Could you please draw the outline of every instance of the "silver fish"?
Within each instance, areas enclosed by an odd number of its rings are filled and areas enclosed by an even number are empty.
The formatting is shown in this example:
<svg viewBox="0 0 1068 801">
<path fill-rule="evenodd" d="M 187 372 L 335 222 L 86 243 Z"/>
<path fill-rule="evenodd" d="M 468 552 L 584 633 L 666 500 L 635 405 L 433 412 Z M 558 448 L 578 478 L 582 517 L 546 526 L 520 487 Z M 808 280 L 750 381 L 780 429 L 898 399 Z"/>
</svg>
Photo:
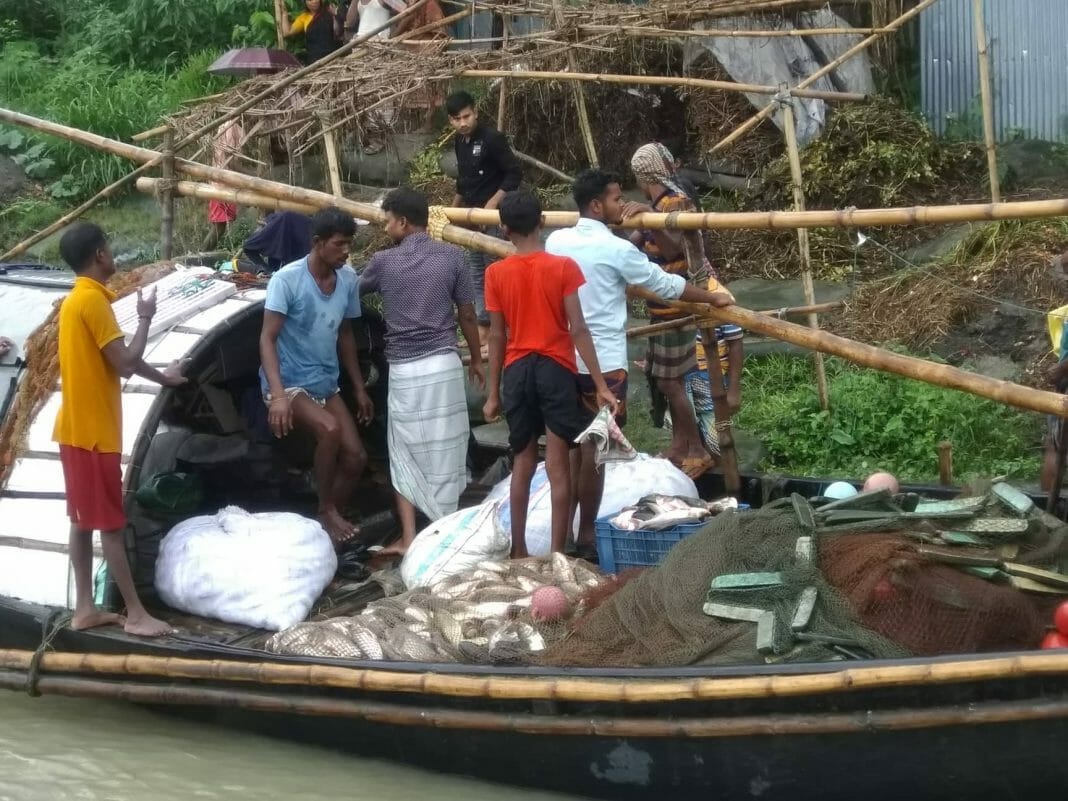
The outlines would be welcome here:
<svg viewBox="0 0 1068 801">
<path fill-rule="evenodd" d="M 429 616 L 426 611 L 414 606 L 409 606 L 404 609 L 404 614 L 408 619 L 419 623 L 426 624 L 429 622 Z"/>
<path fill-rule="evenodd" d="M 384 655 L 382 648 L 377 638 L 369 631 L 361 627 L 353 626 L 351 632 L 350 637 L 352 642 L 359 648 L 365 658 L 373 660 L 382 660 Z"/>
<path fill-rule="evenodd" d="M 463 633 L 461 624 L 450 614 L 444 611 L 440 611 L 435 613 L 433 620 L 435 626 L 442 636 L 451 646 L 456 647 L 463 638 Z"/>
</svg>

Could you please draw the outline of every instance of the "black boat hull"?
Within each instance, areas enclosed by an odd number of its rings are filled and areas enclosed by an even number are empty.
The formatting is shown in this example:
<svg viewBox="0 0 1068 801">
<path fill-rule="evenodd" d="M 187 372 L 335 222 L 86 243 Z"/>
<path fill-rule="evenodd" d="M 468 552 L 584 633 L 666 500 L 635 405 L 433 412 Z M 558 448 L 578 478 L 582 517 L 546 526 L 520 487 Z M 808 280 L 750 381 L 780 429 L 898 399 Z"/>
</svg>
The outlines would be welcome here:
<svg viewBox="0 0 1068 801">
<path fill-rule="evenodd" d="M 929 683 L 795 696 L 651 703 L 567 702 L 459 697 L 428 693 L 395 693 L 280 685 L 179 681 L 130 676 L 89 683 L 124 686 L 130 700 L 140 700 L 139 687 L 159 703 L 159 688 L 167 688 L 169 707 L 187 716 L 341 750 L 499 782 L 606 799 L 858 799 L 987 799 L 1062 794 L 1068 779 L 1068 761 L 1062 757 L 1068 738 L 1068 674 L 1011 676 L 984 682 Z M 61 632 L 51 642 L 57 651 L 283 661 L 257 652 L 237 652 L 204 642 L 149 643 L 114 632 Z M 428 665 L 389 665 L 389 669 L 482 675 L 583 676 L 646 678 L 713 677 L 767 674 L 768 668 L 694 668 L 671 670 L 571 670 Z M 49 625 L 50 609 L 0 599 L 0 648 L 36 649 Z M 74 695 L 102 695 L 101 691 L 45 686 L 55 676 L 41 675 L 42 690 Z M 812 665 L 775 669 L 776 673 L 832 672 L 836 666 Z M 617 732 L 648 724 L 657 729 L 655 736 Z M 573 724 L 568 733 L 546 731 L 563 720 Z M 485 730 L 484 721 L 506 722 L 504 729 Z M 389 722 L 394 715 L 407 716 L 408 726 Z"/>
</svg>

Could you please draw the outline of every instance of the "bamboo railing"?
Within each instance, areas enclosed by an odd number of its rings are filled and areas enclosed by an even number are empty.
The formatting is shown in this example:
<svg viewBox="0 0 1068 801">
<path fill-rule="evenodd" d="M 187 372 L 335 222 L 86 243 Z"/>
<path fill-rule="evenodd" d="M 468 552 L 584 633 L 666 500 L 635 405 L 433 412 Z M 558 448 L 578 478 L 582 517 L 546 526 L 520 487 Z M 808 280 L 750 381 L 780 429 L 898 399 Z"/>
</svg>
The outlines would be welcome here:
<svg viewBox="0 0 1068 801">
<path fill-rule="evenodd" d="M 954 205 L 901 207 L 893 208 L 719 213 L 713 212 L 645 213 L 623 220 L 619 227 L 635 230 L 730 230 L 751 229 L 790 230 L 801 228 L 831 228 L 950 224 L 1001 220 L 1049 218 L 1068 215 L 1068 199 Z M 486 226 L 499 224 L 499 212 L 480 208 L 442 208 L 451 223 L 462 225 Z M 233 190 L 180 181 L 176 191 L 187 196 L 231 200 Z M 543 225 L 548 228 L 568 227 L 578 223 L 578 212 L 546 211 L 543 215 Z M 253 192 L 244 204 L 272 208 L 281 195 Z M 148 178 L 140 184 L 141 191 L 154 191 L 154 179 Z M 0 108 L 0 121 L 12 121 L 6 116 L 10 113 Z M 226 176 L 205 179 L 229 183 Z M 63 136 L 52 127 L 45 131 Z"/>
<path fill-rule="evenodd" d="M 1068 652 L 1045 652 L 1014 656 L 882 666 L 864 666 L 795 675 L 766 675 L 720 678 L 703 677 L 611 679 L 580 676 L 546 676 L 464 675 L 390 670 L 387 663 L 371 668 L 140 655 L 80 654 L 45 651 L 38 666 L 43 678 L 51 674 L 146 677 L 357 690 L 365 692 L 433 695 L 500 700 L 538 700 L 564 702 L 597 702 L 635 704 L 681 701 L 720 701 L 849 693 L 888 688 L 970 683 L 1068 674 Z M 0 649 L 0 670 L 30 671 L 34 651 Z"/>
</svg>

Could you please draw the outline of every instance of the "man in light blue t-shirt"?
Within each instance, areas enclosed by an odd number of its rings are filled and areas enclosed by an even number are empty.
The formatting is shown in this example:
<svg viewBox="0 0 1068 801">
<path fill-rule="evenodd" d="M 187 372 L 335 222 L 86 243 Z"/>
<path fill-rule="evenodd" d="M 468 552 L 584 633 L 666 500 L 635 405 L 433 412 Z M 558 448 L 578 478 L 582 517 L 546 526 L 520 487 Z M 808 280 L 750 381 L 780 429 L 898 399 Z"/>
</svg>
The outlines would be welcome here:
<svg viewBox="0 0 1068 801">
<path fill-rule="evenodd" d="M 316 438 L 314 465 L 321 523 L 338 546 L 359 532 L 341 513 L 367 463 L 367 455 L 349 410 L 339 394 L 340 365 L 344 367 L 355 389 L 358 422 L 366 425 L 373 416 L 373 403 L 366 393 L 350 319 L 360 316 L 358 275 L 346 264 L 355 227 L 353 218 L 334 206 L 319 210 L 312 218 L 312 249 L 308 256 L 279 270 L 269 280 L 260 345 L 261 366 L 260 379 L 270 427 L 276 438 L 285 436 L 296 426 L 310 431 Z"/>
</svg>

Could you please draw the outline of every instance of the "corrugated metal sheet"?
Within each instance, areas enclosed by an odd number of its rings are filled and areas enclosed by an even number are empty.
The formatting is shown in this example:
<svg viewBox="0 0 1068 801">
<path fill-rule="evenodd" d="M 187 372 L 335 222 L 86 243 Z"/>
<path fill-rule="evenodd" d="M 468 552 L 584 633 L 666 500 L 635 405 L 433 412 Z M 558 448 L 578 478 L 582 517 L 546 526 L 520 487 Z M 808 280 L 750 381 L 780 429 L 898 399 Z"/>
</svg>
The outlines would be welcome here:
<svg viewBox="0 0 1068 801">
<path fill-rule="evenodd" d="M 1068 141 L 1068 4 L 1063 0 L 984 0 L 984 11 L 989 43 L 995 129 L 999 141 L 1018 135 L 1054 141 Z M 953 119 L 961 120 L 973 135 L 981 133 L 980 89 L 972 0 L 942 0 L 921 15 L 921 71 L 923 112 L 936 132 L 944 133 Z"/>
<path fill-rule="evenodd" d="M 61 464 L 58 460 L 58 447 L 52 440 L 52 428 L 60 398 L 58 391 L 50 396 L 38 412 L 28 431 L 25 455 L 18 460 L 6 487 L 0 493 L 0 568 L 0 595 L 48 605 L 69 606 L 73 599 L 73 585 L 66 553 L 43 550 L 38 547 L 15 547 L 10 544 L 20 539 L 61 546 L 67 542 L 69 531 Z M 247 290 L 200 311 L 190 310 L 190 318 L 177 321 L 174 329 L 162 332 L 151 338 L 146 349 L 146 362 L 163 365 L 188 355 L 204 336 L 265 297 L 264 290 Z M 147 391 L 149 382 L 134 376 L 125 383 L 122 397 L 123 417 L 124 473 L 132 449 L 157 398 L 156 393 Z M 24 308 L 39 308 L 45 315 L 55 299 L 63 294 L 55 289 L 33 288 L 17 298 Z M 45 497 L 25 497 L 25 493 L 36 493 Z M 94 559 L 94 575 L 101 560 Z M 7 322 L 13 322 L 13 315 L 6 315 Z"/>
</svg>

